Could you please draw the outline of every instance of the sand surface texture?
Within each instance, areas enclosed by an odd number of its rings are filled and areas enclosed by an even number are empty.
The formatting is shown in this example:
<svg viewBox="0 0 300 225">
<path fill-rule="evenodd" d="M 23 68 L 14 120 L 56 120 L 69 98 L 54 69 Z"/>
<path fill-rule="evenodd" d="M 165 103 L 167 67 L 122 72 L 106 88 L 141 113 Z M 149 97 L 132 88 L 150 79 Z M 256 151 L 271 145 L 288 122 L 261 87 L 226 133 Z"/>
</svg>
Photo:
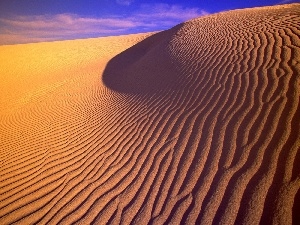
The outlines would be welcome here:
<svg viewBox="0 0 300 225">
<path fill-rule="evenodd" d="M 0 46 L 0 224 L 181 224 L 290 224 L 299 222 L 300 192 L 300 39 L 300 3 L 281 6 L 238 10 L 211 15 L 189 21 L 164 32 L 92 39 L 7 46 Z"/>
</svg>

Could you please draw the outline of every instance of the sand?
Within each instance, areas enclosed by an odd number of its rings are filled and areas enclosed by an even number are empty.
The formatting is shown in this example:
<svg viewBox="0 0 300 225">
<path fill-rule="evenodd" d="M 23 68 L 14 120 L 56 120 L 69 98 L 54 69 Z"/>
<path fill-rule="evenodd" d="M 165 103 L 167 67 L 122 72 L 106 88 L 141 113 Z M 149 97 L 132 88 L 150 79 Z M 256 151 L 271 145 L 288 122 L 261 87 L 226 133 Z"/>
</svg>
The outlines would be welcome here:
<svg viewBox="0 0 300 225">
<path fill-rule="evenodd" d="M 299 224 L 300 190 L 300 3 L 278 6 L 228 11 L 191 20 L 163 32 L 80 40 L 0 46 L 0 224 L 214 224 Z"/>
</svg>

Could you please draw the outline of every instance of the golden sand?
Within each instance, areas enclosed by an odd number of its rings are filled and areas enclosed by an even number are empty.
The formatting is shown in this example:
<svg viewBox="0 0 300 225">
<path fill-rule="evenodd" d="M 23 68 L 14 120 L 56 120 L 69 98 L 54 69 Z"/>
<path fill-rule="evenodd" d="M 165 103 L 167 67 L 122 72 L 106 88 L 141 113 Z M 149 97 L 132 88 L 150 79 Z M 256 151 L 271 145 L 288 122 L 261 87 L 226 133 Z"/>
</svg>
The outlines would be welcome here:
<svg viewBox="0 0 300 225">
<path fill-rule="evenodd" d="M 4 46 L 0 47 L 0 224 L 178 224 L 290 224 L 300 222 L 298 210 L 300 206 L 300 47 L 300 3 L 280 6 L 228 11 L 195 19 L 163 32 L 92 39 Z"/>
</svg>

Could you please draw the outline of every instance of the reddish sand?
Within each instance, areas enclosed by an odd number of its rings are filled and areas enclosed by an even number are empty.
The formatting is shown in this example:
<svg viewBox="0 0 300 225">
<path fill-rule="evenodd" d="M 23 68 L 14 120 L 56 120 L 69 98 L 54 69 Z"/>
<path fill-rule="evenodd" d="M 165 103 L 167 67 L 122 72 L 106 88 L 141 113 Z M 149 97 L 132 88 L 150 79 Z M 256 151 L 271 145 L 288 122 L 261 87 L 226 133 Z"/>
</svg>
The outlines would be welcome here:
<svg viewBox="0 0 300 225">
<path fill-rule="evenodd" d="M 0 224 L 185 224 L 299 224 L 300 186 L 300 3 L 271 7 L 237 10 L 206 16 L 186 22 L 164 32 L 92 39 L 6 46 L 0 46 Z"/>
</svg>

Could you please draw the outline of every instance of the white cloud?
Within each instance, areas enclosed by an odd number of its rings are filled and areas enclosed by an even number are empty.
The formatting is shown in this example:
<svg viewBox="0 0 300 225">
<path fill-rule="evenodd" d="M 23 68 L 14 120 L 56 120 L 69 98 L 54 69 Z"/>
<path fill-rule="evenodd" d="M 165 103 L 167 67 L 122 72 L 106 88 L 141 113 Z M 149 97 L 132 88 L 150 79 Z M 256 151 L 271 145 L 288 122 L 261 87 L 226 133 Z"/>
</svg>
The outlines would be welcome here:
<svg viewBox="0 0 300 225">
<path fill-rule="evenodd" d="M 136 15 L 143 18 L 151 18 L 151 17 L 156 20 L 158 19 L 169 20 L 173 20 L 178 21 L 176 20 L 184 21 L 197 17 L 201 16 L 206 15 L 209 13 L 207 11 L 201 10 L 197 8 L 185 8 L 181 6 L 177 5 L 162 4 L 158 4 L 152 5 L 146 4 L 141 6 L 141 12 Z"/>
<path fill-rule="evenodd" d="M 0 18 L 0 45 L 7 44 L 24 43 L 45 41 L 84 38 L 125 34 L 152 31 L 166 29 L 176 25 L 184 21 L 207 14 L 205 11 L 195 8 L 185 8 L 176 5 L 160 4 L 153 5 L 142 5 L 139 10 L 126 17 L 112 16 L 103 18 L 83 17 L 78 15 L 72 14 L 44 15 L 36 16 L 16 16 L 12 18 Z"/>
<path fill-rule="evenodd" d="M 98 36 L 117 35 L 127 30 L 138 26 L 139 23 L 126 19 L 110 17 L 112 18 L 91 18 L 81 17 L 77 15 L 69 14 L 60 14 L 53 16 L 17 16 L 12 19 L 6 19 L 0 18 L 0 44 L 8 44 L 23 43 L 44 41 L 55 40 L 59 40 L 91 37 Z M 17 40 L 19 36 L 20 41 Z"/>
</svg>

